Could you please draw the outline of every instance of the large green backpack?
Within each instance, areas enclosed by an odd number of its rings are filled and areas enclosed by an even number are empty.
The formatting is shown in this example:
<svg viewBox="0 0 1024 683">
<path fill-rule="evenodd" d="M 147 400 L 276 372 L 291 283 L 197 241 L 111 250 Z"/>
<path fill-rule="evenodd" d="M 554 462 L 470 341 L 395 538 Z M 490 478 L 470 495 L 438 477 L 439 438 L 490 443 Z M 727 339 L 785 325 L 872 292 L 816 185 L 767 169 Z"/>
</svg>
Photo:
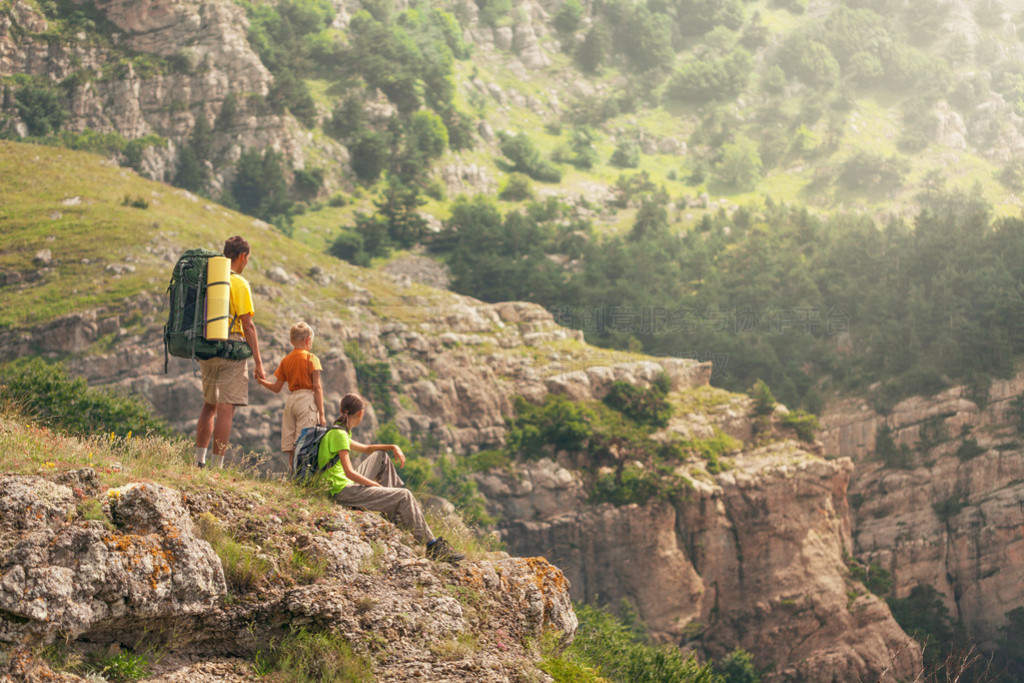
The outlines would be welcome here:
<svg viewBox="0 0 1024 683">
<path fill-rule="evenodd" d="M 169 296 L 169 317 L 164 329 L 165 373 L 168 365 L 168 354 L 179 357 L 203 360 L 218 357 L 234 360 L 248 359 L 253 354 L 248 344 L 243 341 L 228 340 L 222 341 L 206 340 L 203 335 L 205 319 L 208 259 L 222 254 L 201 248 L 186 251 L 175 265 L 167 291 Z"/>
</svg>

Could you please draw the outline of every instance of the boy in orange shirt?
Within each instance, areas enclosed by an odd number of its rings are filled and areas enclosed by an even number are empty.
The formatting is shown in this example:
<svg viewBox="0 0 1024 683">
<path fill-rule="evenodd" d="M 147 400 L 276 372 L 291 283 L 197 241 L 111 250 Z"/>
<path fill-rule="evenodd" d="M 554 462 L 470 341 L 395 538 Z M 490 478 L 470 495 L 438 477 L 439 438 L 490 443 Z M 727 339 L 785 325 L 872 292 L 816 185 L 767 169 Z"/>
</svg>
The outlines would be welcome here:
<svg viewBox="0 0 1024 683">
<path fill-rule="evenodd" d="M 289 471 L 294 470 L 294 451 L 295 443 L 303 428 L 315 425 L 326 425 L 321 378 L 322 367 L 318 358 L 310 352 L 314 334 L 312 328 L 306 323 L 301 321 L 292 326 L 289 339 L 294 348 L 281 362 L 273 374 L 277 381 L 259 379 L 260 384 L 277 394 L 287 381 L 290 392 L 286 400 L 282 419 L 281 448 L 288 455 Z"/>
</svg>

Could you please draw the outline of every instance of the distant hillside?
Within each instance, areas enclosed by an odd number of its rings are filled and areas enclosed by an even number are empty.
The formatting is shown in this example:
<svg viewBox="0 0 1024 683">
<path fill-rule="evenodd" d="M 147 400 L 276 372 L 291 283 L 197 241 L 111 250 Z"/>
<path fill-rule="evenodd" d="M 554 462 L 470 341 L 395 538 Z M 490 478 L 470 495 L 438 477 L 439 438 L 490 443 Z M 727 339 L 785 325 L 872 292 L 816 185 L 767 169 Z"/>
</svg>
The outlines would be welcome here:
<svg viewBox="0 0 1024 683">
<path fill-rule="evenodd" d="M 444 219 L 446 195 L 500 190 L 512 170 L 532 176 L 535 191 L 594 203 L 612 228 L 631 223 L 630 207 L 608 205 L 618 176 L 644 171 L 687 225 L 709 206 L 758 205 L 764 198 L 809 204 L 817 209 L 913 214 L 918 193 L 957 188 L 977 191 L 1001 213 L 1016 213 L 1024 175 L 1015 154 L 1024 147 L 1020 81 L 1024 66 L 1015 10 L 1009 3 L 877 0 L 761 2 L 729 0 L 593 4 L 467 1 L 403 8 L 388 2 L 366 4 L 300 0 L 273 4 L 175 2 L 156 15 L 125 6 L 5 0 L 0 4 L 4 133 L 106 151 L 156 178 L 236 203 L 246 211 L 314 233 L 324 245 L 352 215 L 325 203 L 366 205 L 359 188 L 373 188 L 385 172 L 434 196 L 427 210 Z M 528 135 L 537 157 L 506 156 L 501 133 Z M 273 178 L 247 165 L 268 146 L 275 152 Z M 273 190 L 260 198 L 234 185 L 239 173 Z"/>
<path fill-rule="evenodd" d="M 100 152 L 151 177 L 186 188 L 217 212 L 217 201 L 275 225 L 295 243 L 269 238 L 281 254 L 323 251 L 366 267 L 420 246 L 450 267 L 452 289 L 490 301 L 517 299 L 537 302 L 600 345 L 716 361 L 715 383 L 738 390 L 764 378 L 784 400 L 816 410 L 834 390 L 849 391 L 896 379 L 892 395 L 933 391 L 956 379 L 980 385 L 1011 370 L 1015 322 L 1000 323 L 975 304 L 981 292 L 1016 291 L 1011 228 L 998 239 L 985 236 L 991 218 L 1018 214 L 1024 174 L 1020 161 L 1024 59 L 1017 35 L 1018 8 L 991 2 L 742 2 L 729 0 L 597 4 L 464 1 L 439 6 L 297 0 L 275 4 L 174 2 L 153 13 L 133 5 L 7 2 L 0 5 L 0 70 L 4 136 Z M 937 226 L 970 223 L 969 236 L 933 229 L 947 263 L 936 263 L 931 247 L 909 237 L 923 220 Z M 867 222 L 893 229 L 856 259 L 845 256 L 851 242 L 876 239 Z M 951 315 L 939 309 L 938 290 L 964 294 Z M 991 347 L 966 364 L 958 360 L 979 335 Z M 910 261 L 912 272 L 889 283 L 880 275 Z M 999 258 L 991 274 L 973 266 Z M 1013 311 L 1015 295 L 994 306 Z M 139 276 L 124 273 L 117 287 Z"/>
</svg>

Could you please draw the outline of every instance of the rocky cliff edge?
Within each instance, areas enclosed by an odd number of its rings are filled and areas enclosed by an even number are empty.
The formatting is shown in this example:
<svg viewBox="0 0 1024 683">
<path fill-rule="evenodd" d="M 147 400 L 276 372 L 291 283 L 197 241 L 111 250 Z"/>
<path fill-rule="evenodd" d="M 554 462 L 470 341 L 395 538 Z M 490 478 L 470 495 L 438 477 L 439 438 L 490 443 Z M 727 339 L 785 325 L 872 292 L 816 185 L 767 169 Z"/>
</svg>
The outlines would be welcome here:
<svg viewBox="0 0 1024 683">
<path fill-rule="evenodd" d="M 344 637 L 358 654 L 371 660 L 377 681 L 433 680 L 501 681 L 546 678 L 535 666 L 542 636 L 553 633 L 556 641 L 570 642 L 577 626 L 564 575 L 541 558 L 514 558 L 494 552 L 455 567 L 430 562 L 396 527 L 374 514 L 313 505 L 311 510 L 282 502 L 280 485 L 258 487 L 224 473 L 184 492 L 157 483 L 137 482 L 111 487 L 103 483 L 114 475 L 86 468 L 50 476 L 0 475 L 0 679 L 22 681 L 85 680 L 68 672 L 55 673 L 40 652 L 74 649 L 79 657 L 124 652 L 148 653 L 149 681 L 253 681 L 259 661 L 298 629 Z M 230 529 L 258 571 L 247 573 L 207 542 L 212 526 Z"/>
</svg>

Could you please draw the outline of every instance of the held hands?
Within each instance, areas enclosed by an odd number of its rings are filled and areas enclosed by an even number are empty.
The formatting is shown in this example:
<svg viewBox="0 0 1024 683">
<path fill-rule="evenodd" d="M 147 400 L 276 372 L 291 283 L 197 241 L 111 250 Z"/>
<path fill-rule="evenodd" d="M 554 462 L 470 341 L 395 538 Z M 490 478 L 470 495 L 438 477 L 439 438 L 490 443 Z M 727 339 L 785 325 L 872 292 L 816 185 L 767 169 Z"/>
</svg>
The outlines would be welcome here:
<svg viewBox="0 0 1024 683">
<path fill-rule="evenodd" d="M 266 376 L 263 368 L 262 363 L 256 363 L 255 366 L 253 375 L 256 380 L 261 382 L 266 379 Z"/>
</svg>

